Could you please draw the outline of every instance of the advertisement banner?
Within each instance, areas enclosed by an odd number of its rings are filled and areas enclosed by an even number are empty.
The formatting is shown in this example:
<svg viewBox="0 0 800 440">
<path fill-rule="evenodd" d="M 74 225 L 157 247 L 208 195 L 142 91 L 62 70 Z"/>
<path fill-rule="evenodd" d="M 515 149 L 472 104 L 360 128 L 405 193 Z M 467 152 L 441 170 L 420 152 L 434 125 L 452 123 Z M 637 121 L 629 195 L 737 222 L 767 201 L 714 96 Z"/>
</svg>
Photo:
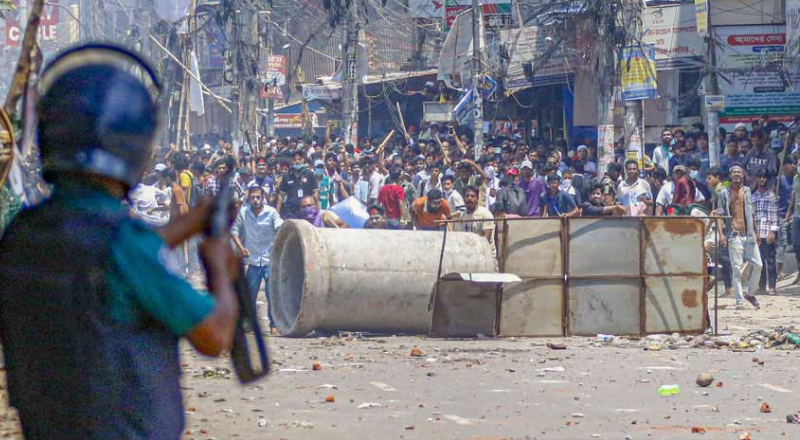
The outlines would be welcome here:
<svg viewBox="0 0 800 440">
<path fill-rule="evenodd" d="M 718 66 L 724 69 L 726 80 L 719 80 L 720 91 L 725 97 L 725 111 L 720 113 L 720 123 L 725 126 L 741 122 L 746 122 L 759 115 L 786 116 L 800 114 L 800 71 L 794 69 L 784 70 L 784 53 L 786 38 L 783 25 L 759 25 L 755 26 L 716 27 Z"/>
<path fill-rule="evenodd" d="M 302 129 L 304 119 L 302 113 L 276 113 L 274 116 L 274 129 Z M 312 122 L 312 126 L 319 127 L 316 113 L 310 113 L 310 117 Z"/>
<path fill-rule="evenodd" d="M 696 28 L 698 36 L 705 37 L 708 33 L 708 0 L 694 0 L 695 9 L 696 13 Z"/>
<path fill-rule="evenodd" d="M 38 40 L 40 43 L 57 41 L 58 34 L 59 12 L 58 0 L 53 0 L 45 3 L 42 13 L 40 24 L 38 30 Z M 13 0 L 12 3 L 15 9 L 6 13 L 5 22 L 5 33 L 6 47 L 18 47 L 21 43 L 24 36 L 24 25 L 27 21 L 27 17 L 21 17 L 21 9 L 19 6 L 19 0 Z"/>
<path fill-rule="evenodd" d="M 645 9 L 643 23 L 644 31 L 642 42 L 646 44 L 654 46 L 656 54 L 656 63 L 658 71 L 690 66 L 689 61 L 702 59 L 704 54 L 704 42 L 697 32 L 695 8 L 694 3 L 683 3 L 675 6 L 654 7 Z"/>
<path fill-rule="evenodd" d="M 598 160 L 598 177 L 602 177 L 605 173 L 607 165 L 614 162 L 614 141 L 615 129 L 613 124 L 608 125 L 598 125 L 598 148 L 597 152 Z"/>
<path fill-rule="evenodd" d="M 266 72 L 265 82 L 261 97 L 264 99 L 273 99 L 282 100 L 284 96 L 281 88 L 286 84 L 286 78 L 285 57 L 282 55 L 273 55 L 267 57 Z"/>
<path fill-rule="evenodd" d="M 342 90 L 341 87 L 334 88 L 322 85 L 303 85 L 302 91 L 303 97 L 306 101 L 316 100 L 333 101 L 341 98 L 342 94 Z"/>
<path fill-rule="evenodd" d="M 623 49 L 622 74 L 621 82 L 622 84 L 622 95 L 624 101 L 631 101 L 649 99 L 654 99 L 658 97 L 656 73 L 655 52 L 655 48 L 645 46 L 643 47 L 627 47 Z"/>
<path fill-rule="evenodd" d="M 485 25 L 490 28 L 496 28 L 505 25 L 510 25 L 511 21 L 512 4 L 510 0 L 482 0 L 482 11 Z M 445 31 L 451 28 L 456 16 L 471 8 L 472 4 L 472 0 L 445 0 Z"/>
</svg>

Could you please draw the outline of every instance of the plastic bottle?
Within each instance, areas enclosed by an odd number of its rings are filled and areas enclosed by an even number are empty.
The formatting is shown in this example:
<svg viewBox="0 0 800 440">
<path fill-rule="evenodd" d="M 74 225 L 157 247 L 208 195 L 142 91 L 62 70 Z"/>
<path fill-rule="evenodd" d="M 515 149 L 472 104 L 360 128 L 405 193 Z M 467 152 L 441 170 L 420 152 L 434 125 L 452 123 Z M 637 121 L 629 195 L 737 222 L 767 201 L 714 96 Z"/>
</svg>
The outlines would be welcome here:
<svg viewBox="0 0 800 440">
<path fill-rule="evenodd" d="M 800 345 L 800 337 L 793 333 L 789 333 L 787 336 L 787 340 L 791 343 L 795 345 Z"/>
<path fill-rule="evenodd" d="M 663 396 L 669 396 L 678 394 L 680 392 L 680 388 L 679 385 L 662 385 L 658 390 L 659 394 Z"/>
<path fill-rule="evenodd" d="M 597 334 L 597 340 L 600 342 L 606 342 L 604 343 L 610 342 L 614 340 L 614 336 L 613 335 L 605 334 Z"/>
</svg>

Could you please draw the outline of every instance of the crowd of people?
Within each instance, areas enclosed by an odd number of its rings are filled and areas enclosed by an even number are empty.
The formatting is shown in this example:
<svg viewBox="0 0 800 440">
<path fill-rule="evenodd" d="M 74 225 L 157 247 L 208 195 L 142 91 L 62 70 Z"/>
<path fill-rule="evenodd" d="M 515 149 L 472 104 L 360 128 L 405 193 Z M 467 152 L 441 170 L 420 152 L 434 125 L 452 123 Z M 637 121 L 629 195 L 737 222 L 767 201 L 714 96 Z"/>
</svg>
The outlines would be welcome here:
<svg viewBox="0 0 800 440">
<path fill-rule="evenodd" d="M 800 152 L 800 134 L 791 140 L 787 127 L 762 120 L 749 127 L 739 124 L 731 135 L 721 132 L 724 148 L 718 166 L 710 167 L 708 136 L 701 125 L 663 129 L 660 144 L 642 158 L 631 158 L 618 146 L 613 160 L 599 169 L 595 147 L 589 143 L 570 148 L 564 143 L 536 145 L 525 142 L 520 128 L 489 137 L 478 160 L 469 138 L 454 124 L 422 123 L 422 127 L 353 145 L 332 137 L 330 124 L 324 137 L 290 138 L 259 137 L 256 145 L 237 147 L 221 139 L 215 149 L 207 144 L 184 152 L 174 145 L 157 151 L 156 166 L 130 197 L 132 214 L 157 227 L 184 212 L 204 196 L 218 194 L 223 177 L 232 169 L 230 185 L 241 208 L 233 230 L 235 249 L 247 259 L 250 285 L 256 290 L 268 278 L 269 253 L 275 233 L 285 219 L 301 219 L 323 228 L 346 228 L 352 226 L 330 208 L 348 199 L 357 198 L 369 215 L 363 228 L 426 230 L 450 229 L 483 235 L 495 249 L 495 218 L 554 216 L 653 216 L 672 215 L 721 216 L 715 221 L 706 221 L 709 236 L 704 247 L 714 255 L 713 228 L 718 228 L 724 293 L 735 298 L 741 308 L 745 299 L 758 308 L 757 293 L 775 293 L 777 281 L 789 276 L 782 271 L 784 260 L 800 242 L 800 207 L 794 196 L 800 189 L 796 168 Z M 192 248 L 183 254 L 175 252 L 174 265 L 190 277 L 200 268 Z"/>
</svg>

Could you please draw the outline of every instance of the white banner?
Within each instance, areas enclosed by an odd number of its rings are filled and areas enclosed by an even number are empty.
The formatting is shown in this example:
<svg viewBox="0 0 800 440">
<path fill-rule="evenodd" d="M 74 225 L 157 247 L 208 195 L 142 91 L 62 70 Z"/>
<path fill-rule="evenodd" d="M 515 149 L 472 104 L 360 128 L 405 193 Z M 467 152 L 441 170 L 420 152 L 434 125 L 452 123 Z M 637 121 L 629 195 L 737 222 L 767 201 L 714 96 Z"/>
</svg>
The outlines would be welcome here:
<svg viewBox="0 0 800 440">
<path fill-rule="evenodd" d="M 642 39 L 643 43 L 653 45 L 656 51 L 656 63 L 659 70 L 679 68 L 686 65 L 686 61 L 704 57 L 704 42 L 697 32 L 695 8 L 694 3 L 685 3 L 675 6 L 650 7 L 644 10 L 644 34 Z"/>
<path fill-rule="evenodd" d="M 173 22 L 182 19 L 188 14 L 190 6 L 190 0 L 155 0 L 154 4 L 157 15 L 160 19 Z"/>
<path fill-rule="evenodd" d="M 784 71 L 784 50 L 786 46 L 786 37 L 783 25 L 757 25 L 755 26 L 729 26 L 715 28 L 718 42 L 717 51 L 718 66 L 725 71 L 725 79 L 719 79 L 720 93 L 725 95 L 725 111 L 720 114 L 720 123 L 731 124 L 765 114 L 772 116 L 800 114 L 800 72 L 796 70 Z"/>
<path fill-rule="evenodd" d="M 566 59 L 564 55 L 557 52 L 553 54 L 543 64 L 539 60 L 552 43 L 547 40 L 548 35 L 543 28 L 536 26 L 529 26 L 525 28 L 500 31 L 500 40 L 508 42 L 508 50 L 511 56 L 508 66 L 506 84 L 506 88 L 511 89 L 528 87 L 532 85 L 548 85 L 568 82 L 568 75 L 572 73 L 569 65 L 575 65 L 574 55 Z M 533 82 L 530 81 L 524 76 L 523 63 L 531 63 L 533 70 Z"/>
<path fill-rule="evenodd" d="M 341 87 L 334 88 L 321 85 L 303 85 L 302 90 L 303 98 L 308 101 L 313 100 L 321 100 L 330 101 L 340 99 L 342 95 L 342 91 Z"/>
</svg>

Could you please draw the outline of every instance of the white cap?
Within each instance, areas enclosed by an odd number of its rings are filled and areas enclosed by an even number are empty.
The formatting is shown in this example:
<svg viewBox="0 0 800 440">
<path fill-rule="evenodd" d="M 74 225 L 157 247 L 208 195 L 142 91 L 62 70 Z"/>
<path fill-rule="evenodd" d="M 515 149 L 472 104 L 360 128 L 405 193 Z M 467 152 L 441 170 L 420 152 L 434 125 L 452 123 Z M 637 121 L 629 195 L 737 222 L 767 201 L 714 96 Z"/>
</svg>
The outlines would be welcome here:
<svg viewBox="0 0 800 440">
<path fill-rule="evenodd" d="M 585 145 L 580 145 L 577 147 L 577 151 L 585 150 L 588 151 L 588 147 Z"/>
<path fill-rule="evenodd" d="M 166 170 L 167 166 L 166 165 L 162 163 L 159 163 L 154 166 L 154 170 L 160 172 Z"/>
<path fill-rule="evenodd" d="M 527 160 L 525 160 L 521 162 L 520 169 L 522 169 L 527 168 L 532 170 L 533 169 L 533 165 L 531 161 Z"/>
</svg>

